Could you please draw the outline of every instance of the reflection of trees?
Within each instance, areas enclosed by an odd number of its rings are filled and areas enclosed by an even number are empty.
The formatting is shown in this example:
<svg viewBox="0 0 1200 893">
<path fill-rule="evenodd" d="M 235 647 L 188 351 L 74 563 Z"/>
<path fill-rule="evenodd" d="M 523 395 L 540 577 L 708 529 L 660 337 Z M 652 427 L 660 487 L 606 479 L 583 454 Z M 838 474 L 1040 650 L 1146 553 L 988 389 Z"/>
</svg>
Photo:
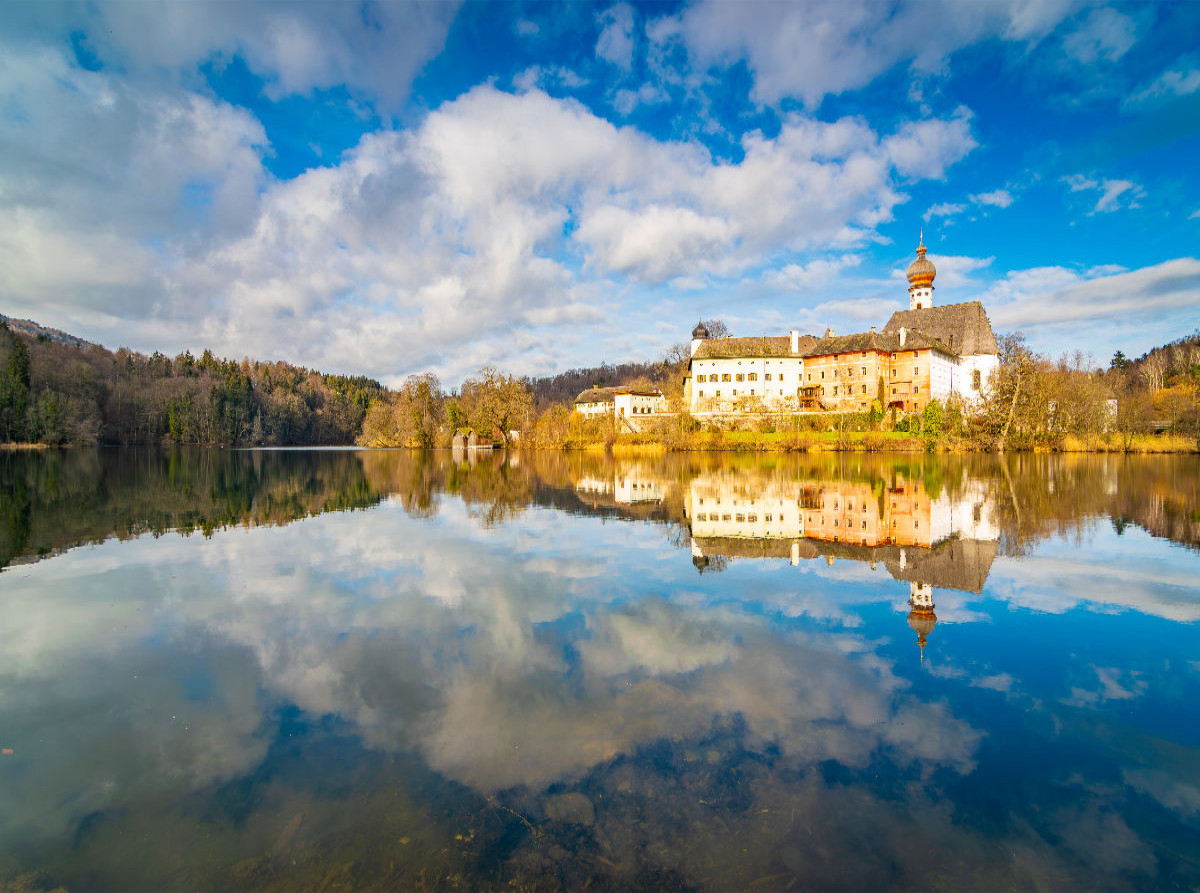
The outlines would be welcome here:
<svg viewBox="0 0 1200 893">
<path fill-rule="evenodd" d="M 367 481 L 357 456 L 351 453 L 295 451 L 267 452 L 179 448 L 167 449 L 112 449 L 0 453 L 0 567 L 17 558 L 44 555 L 82 544 L 149 533 L 212 531 L 228 525 L 282 524 L 324 512 L 366 507 L 379 501 L 379 493 Z"/>
<path fill-rule="evenodd" d="M 621 459 L 590 452 L 483 453 L 457 465 L 448 451 L 242 451 L 176 448 L 56 451 L 0 454 L 0 564 L 104 539 L 175 530 L 208 532 L 229 524 L 281 524 L 318 513 L 370 506 L 389 493 L 412 515 L 432 518 L 440 509 L 439 493 L 447 492 L 461 499 L 472 516 L 487 526 L 509 522 L 530 506 L 657 523 L 671 545 L 688 549 L 691 539 L 682 501 L 692 480 L 713 476 L 732 491 L 755 495 L 781 482 L 812 481 L 866 485 L 881 505 L 887 491 L 903 481 L 920 483 L 931 497 L 958 498 L 981 481 L 994 504 L 1002 554 L 1019 555 L 1052 534 L 1082 536 L 1092 519 L 1106 516 L 1184 544 L 1200 545 L 1200 460 L 1193 456 L 1143 456 L 1018 454 L 974 456 L 815 454 L 742 455 L 691 453 Z M 577 493 L 575 482 L 586 479 L 609 480 L 633 473 L 661 488 L 662 501 L 629 505 Z"/>
</svg>

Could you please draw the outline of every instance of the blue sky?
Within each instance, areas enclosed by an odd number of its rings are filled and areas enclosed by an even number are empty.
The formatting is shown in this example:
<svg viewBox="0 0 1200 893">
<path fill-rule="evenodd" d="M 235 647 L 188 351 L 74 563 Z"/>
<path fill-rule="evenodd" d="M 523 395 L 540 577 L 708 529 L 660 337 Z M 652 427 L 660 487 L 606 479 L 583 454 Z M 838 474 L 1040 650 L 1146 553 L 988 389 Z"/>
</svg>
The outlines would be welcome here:
<svg viewBox="0 0 1200 893">
<path fill-rule="evenodd" d="M 431 369 L 450 387 L 485 364 L 532 376 L 600 362 L 658 358 L 700 318 L 723 317 L 737 335 L 866 330 L 908 305 L 904 272 L 922 229 L 937 269 L 935 301 L 983 300 L 997 331 L 1023 330 L 1034 347 L 1052 355 L 1077 348 L 1105 364 L 1116 348 L 1132 356 L 1200 327 L 1200 4 L 1091 4 L 1069 0 L 857 3 L 685 3 L 0 3 L 0 312 L 55 326 L 106 345 L 280 359 L 395 382 Z"/>
</svg>

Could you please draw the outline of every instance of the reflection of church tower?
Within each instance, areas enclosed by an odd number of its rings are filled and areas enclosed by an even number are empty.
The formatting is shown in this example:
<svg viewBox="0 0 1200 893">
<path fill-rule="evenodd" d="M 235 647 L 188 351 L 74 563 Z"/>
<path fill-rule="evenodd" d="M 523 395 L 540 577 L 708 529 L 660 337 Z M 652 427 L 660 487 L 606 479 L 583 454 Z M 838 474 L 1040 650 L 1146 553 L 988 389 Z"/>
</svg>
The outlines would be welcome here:
<svg viewBox="0 0 1200 893">
<path fill-rule="evenodd" d="M 916 632 L 922 663 L 928 634 L 934 629 L 937 621 L 934 609 L 932 586 L 928 583 L 910 583 L 910 610 L 907 620 L 909 626 Z"/>
<path fill-rule="evenodd" d="M 910 283 L 910 310 L 928 309 L 933 307 L 933 281 L 936 275 L 936 269 L 933 263 L 926 258 L 926 247 L 923 243 L 923 231 L 917 252 L 918 258 L 911 263 L 907 270 L 907 278 Z"/>
</svg>

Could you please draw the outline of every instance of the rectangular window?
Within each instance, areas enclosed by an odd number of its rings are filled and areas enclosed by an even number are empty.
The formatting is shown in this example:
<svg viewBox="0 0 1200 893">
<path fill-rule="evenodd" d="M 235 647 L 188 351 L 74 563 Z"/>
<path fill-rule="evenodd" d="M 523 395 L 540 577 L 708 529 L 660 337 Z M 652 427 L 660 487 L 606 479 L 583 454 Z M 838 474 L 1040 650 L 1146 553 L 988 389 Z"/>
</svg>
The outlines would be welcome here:
<svg viewBox="0 0 1200 893">
<path fill-rule="evenodd" d="M 919 366 L 914 365 L 913 372 L 914 376 L 918 375 L 919 373 Z"/>
<path fill-rule="evenodd" d="M 731 375 L 727 373 L 721 375 L 721 381 L 726 382 L 731 381 Z"/>
<path fill-rule="evenodd" d="M 755 395 L 755 389 L 751 389 L 750 392 L 751 396 Z"/>
<path fill-rule="evenodd" d="M 765 381 L 771 381 L 772 379 L 772 373 L 765 373 Z"/>
<path fill-rule="evenodd" d="M 838 390 L 837 386 L 833 386 L 832 393 L 833 396 L 837 396 L 837 392 Z"/>
<path fill-rule="evenodd" d="M 913 351 L 913 357 L 916 358 L 919 356 L 918 351 Z"/>
<path fill-rule="evenodd" d="M 740 373 L 736 374 L 736 381 L 740 381 L 739 382 L 744 380 L 744 375 Z"/>
<path fill-rule="evenodd" d="M 702 397 L 704 396 L 704 392 L 702 388 L 699 392 L 699 396 Z"/>
<path fill-rule="evenodd" d="M 914 384 L 913 389 L 913 393 L 915 394 L 919 392 L 919 386 Z"/>
<path fill-rule="evenodd" d="M 757 514 L 747 514 L 747 521 L 750 523 L 757 523 Z"/>
<path fill-rule="evenodd" d="M 757 379 L 757 373 L 749 373 L 747 377 L 749 381 L 756 381 Z"/>
<path fill-rule="evenodd" d="M 721 396 L 721 390 L 719 389 L 717 389 L 715 393 L 716 398 Z"/>
<path fill-rule="evenodd" d="M 897 394 L 897 390 L 894 386 L 892 390 L 892 395 L 896 395 Z"/>
<path fill-rule="evenodd" d="M 746 517 L 742 514 L 737 514 L 735 517 L 735 523 L 744 523 Z"/>
<path fill-rule="evenodd" d="M 825 378 L 825 373 L 823 369 L 821 372 L 821 379 L 824 380 Z"/>
<path fill-rule="evenodd" d="M 730 514 L 723 514 L 722 516 L 722 520 L 728 522 L 731 518 Z"/>
<path fill-rule="evenodd" d="M 865 385 L 862 385 L 862 393 L 865 394 L 867 393 L 867 385 L 863 384 Z"/>
<path fill-rule="evenodd" d="M 894 367 L 891 371 L 892 372 L 892 376 L 894 379 L 897 375 L 897 371 Z"/>
<path fill-rule="evenodd" d="M 975 369 L 972 373 L 972 388 L 977 391 L 981 390 L 981 370 Z"/>
<path fill-rule="evenodd" d="M 697 376 L 697 382 L 700 383 L 704 383 L 706 379 L 705 375 L 702 374 Z"/>
<path fill-rule="evenodd" d="M 738 391 L 737 389 L 733 389 L 732 394 L 733 396 L 737 396 L 738 395 Z"/>
<path fill-rule="evenodd" d="M 867 375 L 867 367 L 863 366 L 865 367 L 861 367 L 861 372 L 864 377 Z"/>
</svg>

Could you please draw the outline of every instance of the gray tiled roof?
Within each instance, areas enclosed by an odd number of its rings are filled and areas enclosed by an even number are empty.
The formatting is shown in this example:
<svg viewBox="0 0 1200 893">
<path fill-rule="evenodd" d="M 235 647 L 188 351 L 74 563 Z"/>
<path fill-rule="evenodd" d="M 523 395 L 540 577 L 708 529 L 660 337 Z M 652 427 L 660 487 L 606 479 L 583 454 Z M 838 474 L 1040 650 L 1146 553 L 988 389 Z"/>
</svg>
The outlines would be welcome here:
<svg viewBox="0 0 1200 893">
<path fill-rule="evenodd" d="M 944 342 L 917 331 L 907 332 L 904 345 L 900 344 L 898 331 L 894 334 L 869 332 L 822 338 L 804 354 L 810 357 L 874 350 L 890 353 L 903 350 L 935 349 L 941 352 L 956 355 L 954 351 Z"/>
<path fill-rule="evenodd" d="M 802 357 L 806 350 L 819 340 L 814 336 L 805 334 L 798 337 L 799 353 L 792 353 L 790 336 L 736 337 L 704 340 L 698 347 L 692 359 L 707 359 L 753 357 Z"/>
<path fill-rule="evenodd" d="M 974 301 L 917 310 L 898 311 L 894 313 L 883 330 L 885 334 L 896 334 L 901 327 L 921 332 L 944 343 L 959 355 L 994 354 L 998 353 L 998 346 L 985 310 L 981 302 Z"/>
<path fill-rule="evenodd" d="M 645 396 L 661 396 L 661 391 L 634 390 L 628 387 L 620 386 L 616 387 L 598 387 L 588 389 L 582 392 L 575 398 L 574 403 L 579 404 L 606 402 L 612 402 L 618 394 L 633 394 Z"/>
</svg>

